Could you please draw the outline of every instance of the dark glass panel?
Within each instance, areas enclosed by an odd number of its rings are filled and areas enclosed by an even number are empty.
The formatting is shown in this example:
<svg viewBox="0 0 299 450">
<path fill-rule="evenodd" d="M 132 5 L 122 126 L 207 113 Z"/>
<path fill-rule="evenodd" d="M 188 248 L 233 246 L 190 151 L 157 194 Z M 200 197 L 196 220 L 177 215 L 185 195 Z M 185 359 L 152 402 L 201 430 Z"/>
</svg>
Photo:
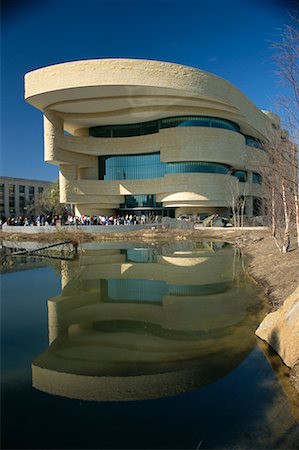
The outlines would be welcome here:
<svg viewBox="0 0 299 450">
<path fill-rule="evenodd" d="M 217 128 L 221 128 L 230 130 L 238 132 L 240 131 L 240 127 L 235 123 L 229 120 L 213 117 L 211 119 L 211 126 Z"/>
<path fill-rule="evenodd" d="M 162 205 L 161 203 L 157 203 L 156 200 L 156 195 L 152 194 L 138 194 L 140 195 L 125 196 L 125 200 L 124 204 L 121 205 L 121 208 L 126 208 L 131 209 L 129 208 L 148 207 L 161 207 Z"/>
<path fill-rule="evenodd" d="M 252 182 L 256 184 L 261 184 L 262 182 L 262 178 L 260 174 L 253 172 L 252 177 Z"/>
<path fill-rule="evenodd" d="M 232 175 L 237 178 L 241 182 L 246 182 L 247 180 L 247 173 L 246 171 L 236 170 L 232 172 Z"/>
<path fill-rule="evenodd" d="M 175 127 L 189 127 L 193 126 L 200 127 L 211 127 L 222 128 L 238 132 L 240 131 L 240 127 L 235 123 L 229 120 L 215 117 L 203 116 L 181 116 L 177 117 L 172 117 L 134 124 L 113 125 L 93 127 L 89 129 L 89 135 L 95 137 L 124 137 L 137 136 L 159 132 L 159 129 Z"/>
<path fill-rule="evenodd" d="M 198 173 L 202 172 L 205 173 L 219 173 L 226 174 L 230 171 L 230 166 L 224 164 L 208 162 L 188 161 L 190 162 L 175 162 L 167 163 L 167 173 L 193 173 L 191 172 Z"/>
<path fill-rule="evenodd" d="M 153 153 L 151 154 L 125 155 L 99 157 L 99 179 L 110 180 L 128 180 L 141 179 L 158 178 L 162 177 L 166 174 L 185 173 L 199 173 L 203 172 L 210 173 L 216 173 L 227 174 L 231 170 L 230 166 L 220 163 L 195 161 L 177 162 L 165 163 L 160 161 L 160 153 Z"/>
<path fill-rule="evenodd" d="M 9 212 L 11 213 L 15 213 L 15 185 L 9 184 Z"/>
<path fill-rule="evenodd" d="M 261 141 L 256 138 L 255 138 L 251 136 L 245 135 L 245 141 L 246 145 L 252 147 L 260 149 L 263 149 L 263 145 Z"/>
<path fill-rule="evenodd" d="M 255 216 L 259 216 L 263 214 L 263 199 L 258 197 L 254 197 L 253 200 L 253 215 Z"/>
</svg>

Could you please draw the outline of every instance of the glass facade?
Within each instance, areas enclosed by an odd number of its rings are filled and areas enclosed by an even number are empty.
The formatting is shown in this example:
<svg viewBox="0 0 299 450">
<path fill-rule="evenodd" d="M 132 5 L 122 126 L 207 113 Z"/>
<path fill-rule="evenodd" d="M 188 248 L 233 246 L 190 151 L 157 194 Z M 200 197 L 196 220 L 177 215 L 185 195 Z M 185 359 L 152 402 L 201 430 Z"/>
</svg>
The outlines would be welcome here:
<svg viewBox="0 0 299 450">
<path fill-rule="evenodd" d="M 29 201 L 30 203 L 34 201 L 35 191 L 35 190 L 34 186 L 29 186 Z"/>
<path fill-rule="evenodd" d="M 260 149 L 263 149 L 263 143 L 259 140 L 258 139 L 251 136 L 245 135 L 245 141 L 246 145 L 252 147 Z"/>
<path fill-rule="evenodd" d="M 199 173 L 203 172 L 210 173 L 218 173 L 225 174 L 229 173 L 231 169 L 229 165 L 219 163 L 195 161 L 175 162 L 166 163 L 160 161 L 160 152 L 155 153 L 132 155 L 102 156 L 99 157 L 99 179 L 104 180 L 129 180 L 140 179 L 159 178 L 165 176 L 166 174 L 185 173 Z"/>
<path fill-rule="evenodd" d="M 261 184 L 262 182 L 262 178 L 260 174 L 253 172 L 252 177 L 252 182 L 255 184 Z"/>
<path fill-rule="evenodd" d="M 4 184 L 1 183 L 0 186 L 0 215 L 4 215 L 5 211 L 4 193 Z"/>
<path fill-rule="evenodd" d="M 25 186 L 23 185 L 19 185 L 19 205 L 20 213 L 24 213 L 25 209 Z"/>
<path fill-rule="evenodd" d="M 135 124 L 113 125 L 93 127 L 89 129 L 89 136 L 96 137 L 123 137 L 138 136 L 155 133 L 159 132 L 160 129 L 175 127 L 210 127 L 226 129 L 237 132 L 240 132 L 240 128 L 236 123 L 229 120 L 215 117 L 203 116 L 180 116 L 178 117 L 171 117 Z"/>
<path fill-rule="evenodd" d="M 216 173 L 227 174 L 230 170 L 230 166 L 225 164 L 210 162 L 190 161 L 185 162 L 176 162 L 166 163 L 166 173 L 191 173 L 193 172 L 198 173 L 202 172 L 211 173 Z"/>
<path fill-rule="evenodd" d="M 135 208 L 142 207 L 140 208 L 147 207 L 162 207 L 162 203 L 160 203 L 156 202 L 156 196 L 153 194 L 143 194 L 139 195 L 126 195 L 125 198 L 125 202 L 119 206 L 122 208 Z"/>
<path fill-rule="evenodd" d="M 247 180 L 247 173 L 246 171 L 236 170 L 232 172 L 232 175 L 236 177 L 237 177 L 240 182 L 246 182 Z"/>
<path fill-rule="evenodd" d="M 14 214 L 15 212 L 15 185 L 9 184 L 9 212 L 10 214 Z"/>
</svg>

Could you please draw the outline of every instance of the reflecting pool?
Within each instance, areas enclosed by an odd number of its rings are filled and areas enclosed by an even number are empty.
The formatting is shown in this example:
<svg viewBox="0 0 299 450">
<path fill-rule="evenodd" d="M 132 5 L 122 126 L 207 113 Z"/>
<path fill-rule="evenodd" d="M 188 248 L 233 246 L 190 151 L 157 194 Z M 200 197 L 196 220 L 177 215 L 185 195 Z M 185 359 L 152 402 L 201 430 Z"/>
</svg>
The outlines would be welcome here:
<svg viewBox="0 0 299 450">
<path fill-rule="evenodd" d="M 41 267 L 31 265 L 28 270 L 11 271 L 2 275 L 2 430 L 3 448 L 51 448 L 55 449 L 126 448 L 182 449 L 217 448 L 298 448 L 299 430 L 280 385 L 266 357 L 257 344 L 254 331 L 265 311 L 263 295 L 257 286 L 247 279 L 244 269 L 244 262 L 238 250 L 223 243 L 208 243 L 177 242 L 165 245 L 119 242 L 99 244 L 84 244 L 78 259 L 43 263 Z"/>
</svg>

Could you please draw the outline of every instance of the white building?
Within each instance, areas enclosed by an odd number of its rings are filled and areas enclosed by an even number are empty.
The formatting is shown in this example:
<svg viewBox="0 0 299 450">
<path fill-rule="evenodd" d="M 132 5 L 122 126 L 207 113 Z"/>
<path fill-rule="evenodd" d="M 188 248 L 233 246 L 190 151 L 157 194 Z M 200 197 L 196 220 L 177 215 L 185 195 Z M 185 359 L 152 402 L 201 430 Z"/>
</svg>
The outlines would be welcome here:
<svg viewBox="0 0 299 450">
<path fill-rule="evenodd" d="M 246 198 L 246 212 L 248 216 L 254 215 L 255 202 L 262 195 L 260 167 L 266 157 L 262 143 L 268 140 L 272 129 L 279 127 L 279 118 L 256 107 L 240 90 L 222 78 L 195 68 L 165 62 L 127 59 L 102 59 L 71 62 L 46 67 L 27 73 L 25 77 L 25 99 L 44 113 L 45 161 L 59 166 L 60 202 L 74 204 L 76 214 L 113 214 L 117 211 L 138 213 L 145 212 L 176 217 L 182 214 L 226 214 L 232 204 L 232 195 L 238 195 Z"/>
<path fill-rule="evenodd" d="M 26 215 L 29 206 L 33 204 L 40 193 L 52 183 L 48 181 L 27 179 L 10 177 L 0 176 L 0 216 L 11 217 Z"/>
</svg>

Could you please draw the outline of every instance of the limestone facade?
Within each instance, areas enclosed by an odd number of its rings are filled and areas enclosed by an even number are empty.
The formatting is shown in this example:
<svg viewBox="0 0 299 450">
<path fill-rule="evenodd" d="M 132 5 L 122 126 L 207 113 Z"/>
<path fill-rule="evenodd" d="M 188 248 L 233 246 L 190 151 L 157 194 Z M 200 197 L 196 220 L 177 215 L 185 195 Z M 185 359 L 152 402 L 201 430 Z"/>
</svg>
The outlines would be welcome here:
<svg viewBox="0 0 299 450">
<path fill-rule="evenodd" d="M 51 182 L 42 180 L 22 179 L 24 178 L 6 177 L 0 177 L 0 216 L 8 217 L 12 217 L 26 215 L 28 210 L 28 207 L 34 203 L 40 193 L 45 189 L 51 185 Z"/>
<path fill-rule="evenodd" d="M 247 200 L 247 215 L 255 214 L 253 199 L 262 196 L 259 176 L 259 167 L 266 157 L 261 144 L 267 140 L 271 132 L 271 127 L 278 124 L 277 117 L 259 109 L 233 85 L 221 78 L 198 69 L 165 62 L 127 59 L 101 59 L 64 63 L 35 70 L 25 75 L 25 99 L 44 113 L 44 160 L 59 166 L 61 202 L 74 204 L 77 214 L 110 214 L 120 210 L 151 210 L 162 215 L 198 214 L 215 212 L 227 213 L 234 195 L 244 195 Z M 155 200 L 148 204 L 148 196 Z"/>
</svg>

